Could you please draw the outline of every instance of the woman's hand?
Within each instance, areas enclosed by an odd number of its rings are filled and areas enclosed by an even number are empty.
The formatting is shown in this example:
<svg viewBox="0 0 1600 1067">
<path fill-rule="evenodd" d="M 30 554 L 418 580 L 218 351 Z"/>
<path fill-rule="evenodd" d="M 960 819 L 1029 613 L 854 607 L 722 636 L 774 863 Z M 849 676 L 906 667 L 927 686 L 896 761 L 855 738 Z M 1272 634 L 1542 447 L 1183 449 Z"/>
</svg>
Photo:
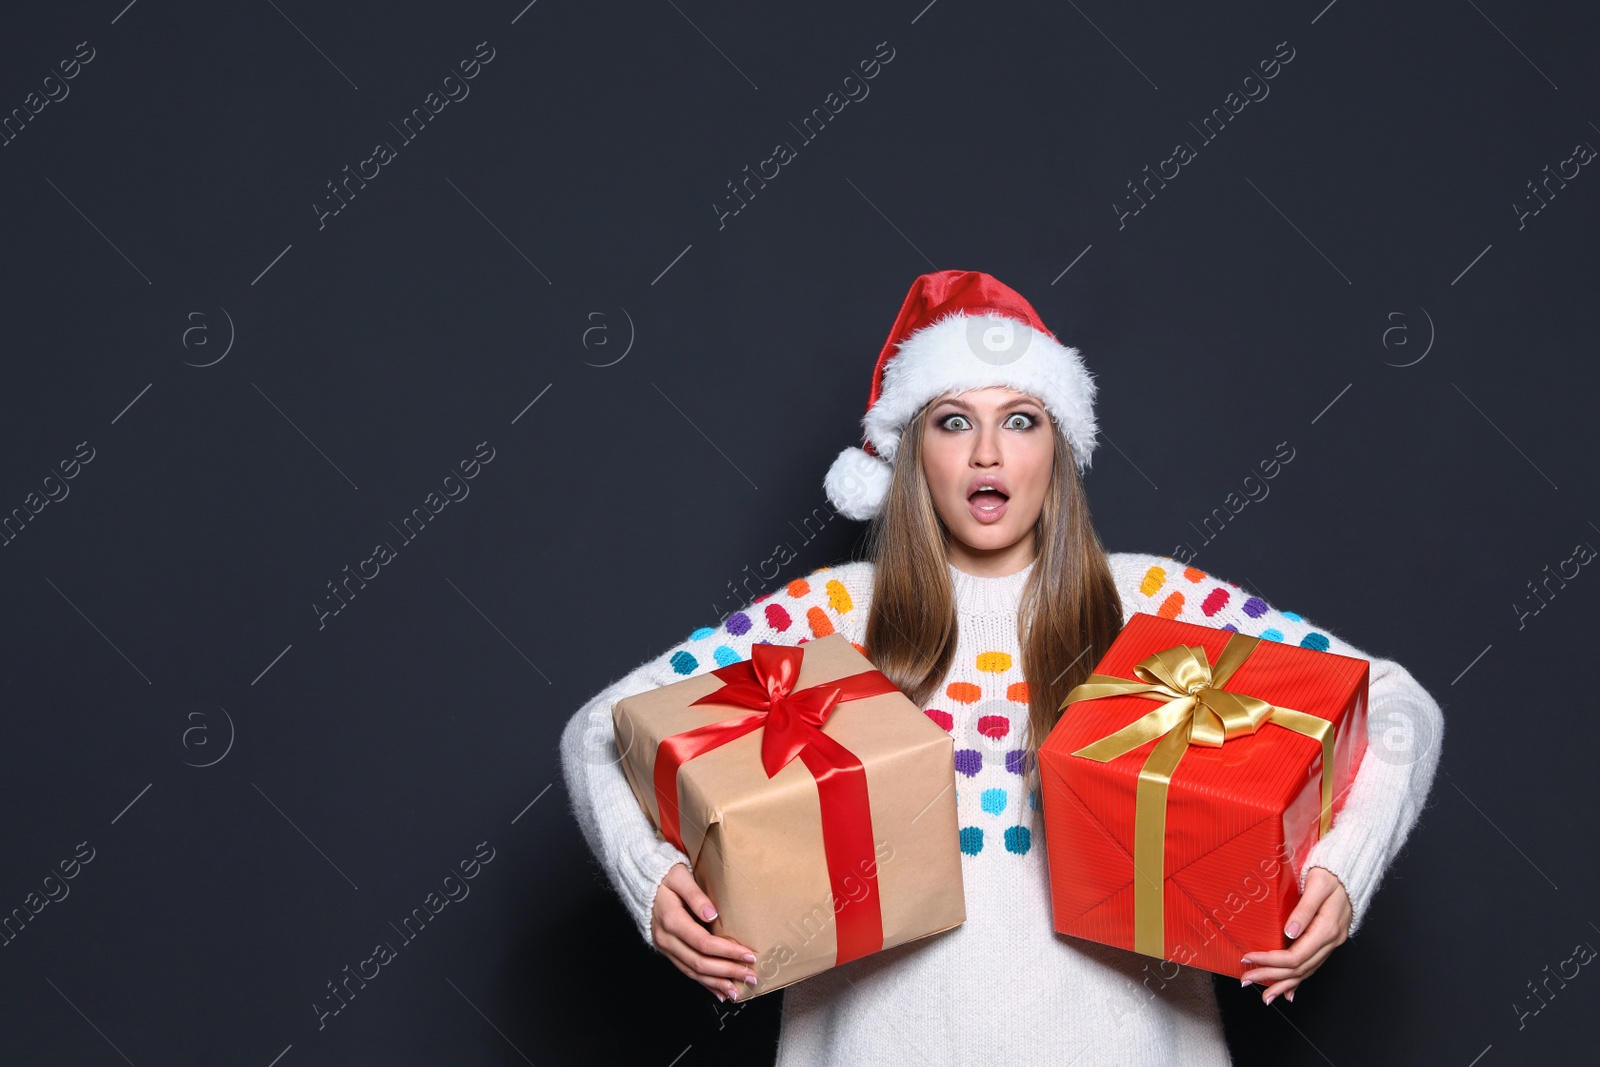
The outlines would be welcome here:
<svg viewBox="0 0 1600 1067">
<path fill-rule="evenodd" d="M 654 946 L 685 974 L 701 983 L 716 994 L 719 1000 L 738 999 L 739 983 L 753 985 L 757 977 L 749 965 L 757 961 L 751 950 L 735 941 L 711 934 L 696 916 L 702 916 L 707 922 L 716 917 L 716 910 L 712 902 L 695 881 L 687 866 L 679 862 L 670 868 L 658 888 L 653 907 L 651 928 Z"/>
<path fill-rule="evenodd" d="M 1299 983 L 1317 970 L 1334 948 L 1346 941 L 1353 912 L 1346 891 L 1335 875 L 1323 867 L 1312 867 L 1308 873 L 1302 898 L 1284 929 L 1295 941 L 1290 949 L 1250 952 L 1244 959 L 1247 968 L 1242 974 L 1242 986 L 1256 982 L 1263 985 L 1263 1003 L 1270 1004 L 1281 992 L 1290 1002 Z"/>
</svg>

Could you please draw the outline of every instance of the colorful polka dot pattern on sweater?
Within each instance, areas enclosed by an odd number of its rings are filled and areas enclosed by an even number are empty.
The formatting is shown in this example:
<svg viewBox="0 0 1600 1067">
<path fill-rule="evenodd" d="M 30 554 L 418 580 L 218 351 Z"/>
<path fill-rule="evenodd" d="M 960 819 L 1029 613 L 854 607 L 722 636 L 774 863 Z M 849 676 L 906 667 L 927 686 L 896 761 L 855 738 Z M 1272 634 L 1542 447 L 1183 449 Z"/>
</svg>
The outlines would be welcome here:
<svg viewBox="0 0 1600 1067">
<path fill-rule="evenodd" d="M 980 578 L 949 568 L 958 608 L 957 650 L 948 674 L 923 712 L 953 737 L 961 849 L 967 857 L 1025 858 L 1032 851 L 1038 795 L 1023 796 L 1023 783 L 1030 766 L 1028 738 L 1028 690 L 1016 628 L 1016 609 L 1032 565 L 1022 571 L 998 578 Z M 818 570 L 761 596 L 714 627 L 700 627 L 665 658 L 662 685 L 747 658 L 755 643 L 800 644 L 839 631 L 861 652 L 873 583 L 872 564 L 854 562 Z M 1278 611 L 1238 586 L 1164 556 L 1111 555 L 1126 618 L 1142 612 L 1326 651 L 1330 640 L 1295 613 Z"/>
<path fill-rule="evenodd" d="M 1285 631 L 1275 626 L 1252 628 L 1253 624 L 1272 615 L 1283 622 L 1301 624 L 1303 631 L 1296 639 L 1297 645 L 1319 651 L 1329 651 L 1330 637 L 1310 628 L 1298 613 L 1274 610 L 1262 599 L 1193 567 L 1182 567 L 1169 557 L 1161 557 L 1161 561 L 1148 566 L 1137 585 L 1138 597 L 1147 602 L 1133 609 L 1168 618 L 1244 633 L 1279 642 L 1286 640 Z M 1128 597 L 1124 592 L 1124 606 L 1126 611 Z"/>
</svg>

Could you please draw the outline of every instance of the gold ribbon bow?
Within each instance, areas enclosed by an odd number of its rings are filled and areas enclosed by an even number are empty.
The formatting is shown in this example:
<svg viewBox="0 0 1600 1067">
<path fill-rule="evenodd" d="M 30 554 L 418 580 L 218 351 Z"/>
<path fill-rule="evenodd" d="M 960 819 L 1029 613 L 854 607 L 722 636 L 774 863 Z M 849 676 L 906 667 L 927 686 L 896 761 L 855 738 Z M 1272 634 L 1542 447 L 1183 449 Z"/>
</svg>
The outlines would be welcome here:
<svg viewBox="0 0 1600 1067">
<path fill-rule="evenodd" d="M 1165 956 L 1163 883 L 1166 809 L 1170 780 L 1191 743 L 1219 748 L 1228 740 L 1255 733 L 1264 723 L 1273 723 L 1319 741 L 1322 747 L 1320 839 L 1331 828 L 1334 779 L 1334 722 L 1226 689 L 1228 682 L 1262 639 L 1233 633 L 1213 668 L 1203 646 L 1176 645 L 1147 657 L 1133 668 L 1138 681 L 1096 673 L 1068 693 L 1061 706 L 1063 713 L 1071 703 L 1119 695 L 1138 695 L 1162 702 L 1159 708 L 1072 754 L 1105 763 L 1159 738 L 1141 769 L 1136 794 L 1135 843 L 1135 951 L 1157 957 Z"/>
</svg>

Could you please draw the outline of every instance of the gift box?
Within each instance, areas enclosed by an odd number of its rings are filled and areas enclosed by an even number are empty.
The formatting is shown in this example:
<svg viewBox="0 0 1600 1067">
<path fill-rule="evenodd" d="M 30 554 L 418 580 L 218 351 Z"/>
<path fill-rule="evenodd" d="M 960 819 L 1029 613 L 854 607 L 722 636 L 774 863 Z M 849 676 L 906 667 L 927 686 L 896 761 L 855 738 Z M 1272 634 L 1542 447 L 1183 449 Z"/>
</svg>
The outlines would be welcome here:
<svg viewBox="0 0 1600 1067">
<path fill-rule="evenodd" d="M 751 659 L 619 701 L 613 714 L 618 751 L 634 793 L 659 834 L 691 857 L 693 875 L 717 906 L 711 932 L 737 940 L 756 953 L 757 985 L 740 993 L 741 1000 L 781 988 L 839 964 L 959 925 L 965 920 L 952 737 L 927 717 L 840 634 L 794 646 L 755 644 Z"/>
<path fill-rule="evenodd" d="M 1066 695 L 1060 719 L 1038 752 L 1054 923 L 1057 932 L 1240 978 L 1246 951 L 1289 947 L 1283 929 L 1299 899 L 1298 872 L 1313 844 L 1330 830 L 1366 751 L 1369 661 L 1137 613 L 1117 636 L 1089 680 Z"/>
</svg>

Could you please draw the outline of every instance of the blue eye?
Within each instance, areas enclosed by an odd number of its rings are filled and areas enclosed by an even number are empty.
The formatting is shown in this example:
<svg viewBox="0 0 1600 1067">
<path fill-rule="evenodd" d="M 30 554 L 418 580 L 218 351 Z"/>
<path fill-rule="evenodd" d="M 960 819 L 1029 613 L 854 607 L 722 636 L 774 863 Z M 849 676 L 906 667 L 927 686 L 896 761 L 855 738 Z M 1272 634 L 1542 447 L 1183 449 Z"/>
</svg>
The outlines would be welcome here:
<svg viewBox="0 0 1600 1067">
<path fill-rule="evenodd" d="M 947 430 L 967 428 L 965 416 L 958 414 L 950 414 L 939 420 L 940 427 Z M 963 424 L 958 426 L 952 425 L 953 421 Z"/>
<path fill-rule="evenodd" d="M 1023 424 L 1019 426 L 1012 426 L 1013 429 L 1026 429 L 1030 428 L 1035 424 L 1032 416 L 1022 412 L 1018 412 L 1008 417 L 1007 424 L 1010 424 L 1012 420 L 1017 419 L 1023 420 Z"/>
</svg>

